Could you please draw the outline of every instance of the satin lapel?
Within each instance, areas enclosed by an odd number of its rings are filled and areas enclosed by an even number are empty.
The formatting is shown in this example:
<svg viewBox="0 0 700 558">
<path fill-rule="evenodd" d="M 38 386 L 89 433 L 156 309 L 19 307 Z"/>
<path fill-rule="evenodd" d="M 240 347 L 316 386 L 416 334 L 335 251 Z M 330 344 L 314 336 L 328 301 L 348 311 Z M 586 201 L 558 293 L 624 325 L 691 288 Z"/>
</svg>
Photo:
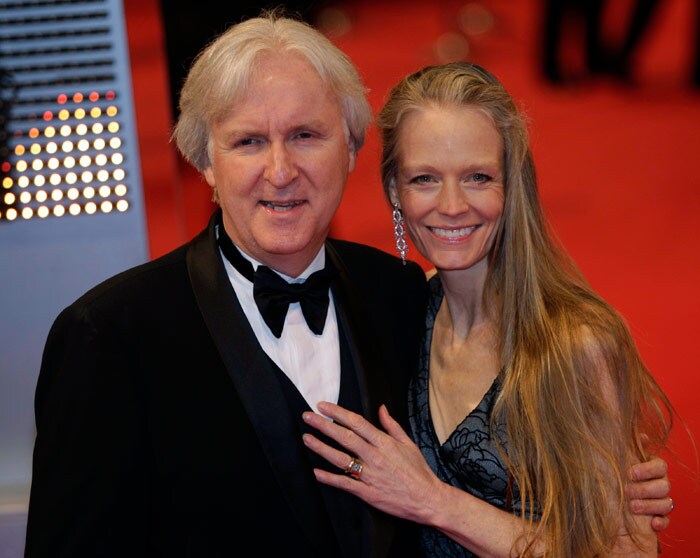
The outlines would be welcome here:
<svg viewBox="0 0 700 558">
<path fill-rule="evenodd" d="M 326 242 L 327 253 L 339 273 L 332 285 L 332 290 L 338 319 L 346 332 L 349 342 L 349 350 L 357 373 L 361 391 L 362 403 L 365 417 L 378 426 L 378 409 L 380 405 L 391 401 L 391 392 L 386 380 L 388 368 L 392 364 L 384 355 L 382 349 L 382 339 L 377 337 L 374 329 L 368 326 L 372 323 L 372 313 L 358 287 L 338 253 L 330 242 Z M 370 506 L 370 513 L 375 523 L 370 544 L 371 556 L 386 556 L 394 534 L 394 525 L 386 520 L 386 516 Z"/>
<path fill-rule="evenodd" d="M 337 315 L 347 333 L 352 357 L 360 381 L 364 414 L 374 422 L 378 421 L 377 411 L 380 404 L 387 403 L 391 394 L 385 379 L 386 367 L 392 364 L 382 354 L 382 340 L 377 338 L 372 328 L 367 325 L 372 323 L 372 313 L 365 298 L 361 294 L 356 283 L 352 279 L 344 263 L 331 243 L 326 242 L 327 253 L 340 273 L 332 285 Z"/>
<path fill-rule="evenodd" d="M 317 545 L 322 555 L 331 555 L 337 552 L 328 518 L 322 509 L 313 504 L 319 499 L 311 496 L 319 493 L 316 481 L 309 467 L 305 448 L 294 425 L 296 421 L 289 417 L 289 407 L 269 360 L 261 348 L 235 295 L 218 252 L 214 228 L 215 218 L 211 219 L 207 232 L 194 239 L 187 253 L 187 268 L 199 308 L 254 428 L 263 449 L 276 475 L 276 479 L 307 537 Z"/>
</svg>

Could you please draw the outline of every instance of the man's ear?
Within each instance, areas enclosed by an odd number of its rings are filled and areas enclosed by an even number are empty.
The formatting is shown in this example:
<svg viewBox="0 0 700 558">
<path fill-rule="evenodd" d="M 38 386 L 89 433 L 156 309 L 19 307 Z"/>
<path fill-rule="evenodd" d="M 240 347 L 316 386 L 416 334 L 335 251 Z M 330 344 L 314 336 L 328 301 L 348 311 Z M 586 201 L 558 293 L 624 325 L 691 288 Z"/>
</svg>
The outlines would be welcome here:
<svg viewBox="0 0 700 558">
<path fill-rule="evenodd" d="M 357 151 L 351 144 L 349 148 L 348 173 L 350 173 L 355 169 L 357 157 Z"/>
<path fill-rule="evenodd" d="M 215 189 L 215 181 L 211 165 L 210 164 L 207 168 L 202 171 L 202 174 L 210 186 Z"/>
</svg>

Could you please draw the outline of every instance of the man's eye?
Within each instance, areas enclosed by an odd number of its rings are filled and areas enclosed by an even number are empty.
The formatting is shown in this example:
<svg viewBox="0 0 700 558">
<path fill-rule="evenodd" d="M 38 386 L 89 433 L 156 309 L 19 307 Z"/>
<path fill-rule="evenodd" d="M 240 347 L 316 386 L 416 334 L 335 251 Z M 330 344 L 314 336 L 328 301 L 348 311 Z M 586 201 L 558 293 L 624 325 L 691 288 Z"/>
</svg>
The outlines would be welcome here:
<svg viewBox="0 0 700 558">
<path fill-rule="evenodd" d="M 305 131 L 304 132 L 300 132 L 295 136 L 299 139 L 309 139 L 313 137 L 312 133 Z"/>
<path fill-rule="evenodd" d="M 432 178 L 428 175 L 420 175 L 415 177 L 410 180 L 411 183 L 424 184 L 432 182 Z"/>
<path fill-rule="evenodd" d="M 243 147 L 252 145 L 256 143 L 258 141 L 254 138 L 245 138 L 243 139 L 238 141 L 237 144 L 239 146 L 243 146 Z"/>
</svg>

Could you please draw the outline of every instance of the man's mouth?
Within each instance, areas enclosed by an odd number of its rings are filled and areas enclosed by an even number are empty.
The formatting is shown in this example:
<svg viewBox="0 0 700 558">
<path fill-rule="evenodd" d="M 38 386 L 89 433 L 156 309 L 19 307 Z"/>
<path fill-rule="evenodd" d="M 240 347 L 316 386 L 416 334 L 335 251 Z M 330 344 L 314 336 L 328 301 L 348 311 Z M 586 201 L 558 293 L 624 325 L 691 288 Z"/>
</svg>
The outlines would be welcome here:
<svg viewBox="0 0 700 558">
<path fill-rule="evenodd" d="M 295 207 L 304 203 L 304 201 L 280 202 L 262 201 L 261 199 L 260 203 L 264 206 L 274 211 L 283 212 L 290 211 Z"/>
</svg>

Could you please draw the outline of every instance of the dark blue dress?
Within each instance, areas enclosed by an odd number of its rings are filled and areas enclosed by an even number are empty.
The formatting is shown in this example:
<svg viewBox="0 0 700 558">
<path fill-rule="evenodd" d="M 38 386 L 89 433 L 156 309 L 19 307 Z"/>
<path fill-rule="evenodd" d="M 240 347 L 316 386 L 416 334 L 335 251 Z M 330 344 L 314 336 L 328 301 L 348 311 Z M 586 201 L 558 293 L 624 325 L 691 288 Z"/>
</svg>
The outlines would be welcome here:
<svg viewBox="0 0 700 558">
<path fill-rule="evenodd" d="M 498 507 L 515 514 L 520 514 L 521 506 L 520 495 L 496 449 L 489 430 L 489 419 L 494 402 L 500 391 L 500 383 L 496 379 L 479 404 L 458 426 L 445 442 L 441 445 L 434 430 L 429 408 L 428 385 L 431 340 L 436 315 L 443 297 L 442 287 L 438 275 L 430 279 L 430 295 L 426 320 L 426 332 L 421 352 L 418 375 L 411 384 L 409 391 L 409 410 L 412 435 L 432 469 L 440 479 Z M 472 557 L 477 556 L 436 529 L 425 527 L 421 529 L 421 542 L 426 557 Z M 504 427 L 500 424 L 495 434 L 504 441 Z"/>
</svg>

